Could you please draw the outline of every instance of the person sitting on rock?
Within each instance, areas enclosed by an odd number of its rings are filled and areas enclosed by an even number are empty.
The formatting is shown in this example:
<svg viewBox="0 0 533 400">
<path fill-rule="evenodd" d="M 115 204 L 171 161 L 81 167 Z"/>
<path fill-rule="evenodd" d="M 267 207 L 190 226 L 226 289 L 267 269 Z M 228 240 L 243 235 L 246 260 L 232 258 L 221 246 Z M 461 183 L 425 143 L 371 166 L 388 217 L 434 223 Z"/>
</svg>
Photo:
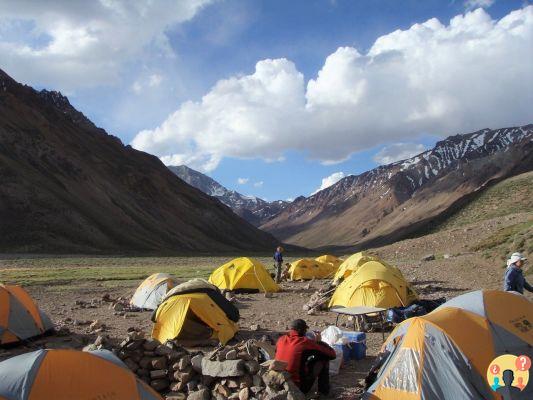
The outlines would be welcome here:
<svg viewBox="0 0 533 400">
<path fill-rule="evenodd" d="M 300 389 L 304 393 L 308 393 L 313 386 L 314 382 L 318 379 L 318 393 L 325 395 L 329 394 L 329 362 L 336 358 L 336 353 L 330 346 L 320 340 L 320 335 L 317 333 L 315 339 L 309 339 L 306 335 L 308 327 L 305 321 L 301 319 L 296 319 L 291 323 L 289 332 L 279 338 L 276 347 L 276 360 L 287 362 L 287 370 L 291 375 L 293 381 Z"/>
<path fill-rule="evenodd" d="M 528 292 L 533 292 L 533 288 L 525 279 L 522 269 L 524 263 L 527 259 L 520 253 L 515 252 L 511 256 L 507 263 L 508 266 L 505 272 L 504 283 L 504 291 L 514 291 L 523 294 L 525 288 Z"/>
</svg>

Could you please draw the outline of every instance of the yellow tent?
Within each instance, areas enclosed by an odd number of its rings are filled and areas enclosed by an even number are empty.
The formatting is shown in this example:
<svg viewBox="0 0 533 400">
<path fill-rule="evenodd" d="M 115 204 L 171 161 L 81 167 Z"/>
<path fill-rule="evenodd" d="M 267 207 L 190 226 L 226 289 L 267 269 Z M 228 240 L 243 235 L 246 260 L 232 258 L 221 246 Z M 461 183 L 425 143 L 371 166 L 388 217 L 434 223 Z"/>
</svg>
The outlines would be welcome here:
<svg viewBox="0 0 533 400">
<path fill-rule="evenodd" d="M 470 399 L 501 399 L 500 395 L 493 391 L 489 385 L 498 380 L 503 387 L 503 375 L 505 368 L 500 368 L 494 373 L 488 369 L 495 357 L 503 357 L 497 362 L 508 362 L 514 371 L 513 386 L 517 386 L 521 379 L 526 380 L 528 372 L 515 369 L 516 356 L 523 355 L 533 357 L 533 332 L 530 328 L 533 317 L 533 304 L 523 296 L 514 293 L 492 290 L 486 290 L 467 293 L 452 299 L 425 316 L 410 318 L 398 325 L 384 344 L 382 350 L 388 352 L 376 380 L 362 397 L 367 400 Z M 530 382 L 522 391 L 512 395 L 512 399 L 533 399 L 533 386 Z"/>
<path fill-rule="evenodd" d="M 410 304 L 417 299 L 417 295 L 410 286 L 398 269 L 377 261 L 370 261 L 365 263 L 354 273 L 344 280 L 336 289 L 329 303 L 329 307 L 342 306 L 340 307 L 370 306 L 386 308 L 405 306 Z"/>
<path fill-rule="evenodd" d="M 264 266 L 258 261 L 254 259 L 245 257 L 241 257 L 233 260 L 221 266 L 214 271 L 209 278 L 209 282 L 216 286 L 222 290 L 258 291 L 263 292 L 276 292 L 280 290 L 279 286 L 276 284 Z"/>
<path fill-rule="evenodd" d="M 332 255 L 322 255 L 322 256 L 315 258 L 315 260 L 324 263 L 332 264 L 335 268 L 336 272 L 339 267 L 344 261 L 344 260 Z"/>
<path fill-rule="evenodd" d="M 239 318 L 238 309 L 223 296 L 217 288 L 203 280 L 195 279 L 172 289 L 166 296 L 155 312 L 153 317 L 154 325 L 151 336 L 163 343 L 168 340 L 189 341 L 199 341 L 209 339 L 217 339 L 223 344 L 230 340 L 238 330 L 237 322 Z"/>
<path fill-rule="evenodd" d="M 378 257 L 372 256 L 367 253 L 363 251 L 354 254 L 349 257 L 341 263 L 333 279 L 335 285 L 336 284 L 345 279 L 365 263 L 369 261 L 381 261 Z"/>
<path fill-rule="evenodd" d="M 291 263 L 289 270 L 289 280 L 300 280 L 323 279 L 331 278 L 334 275 L 337 268 L 332 264 L 326 263 L 311 259 L 301 259 Z"/>
</svg>

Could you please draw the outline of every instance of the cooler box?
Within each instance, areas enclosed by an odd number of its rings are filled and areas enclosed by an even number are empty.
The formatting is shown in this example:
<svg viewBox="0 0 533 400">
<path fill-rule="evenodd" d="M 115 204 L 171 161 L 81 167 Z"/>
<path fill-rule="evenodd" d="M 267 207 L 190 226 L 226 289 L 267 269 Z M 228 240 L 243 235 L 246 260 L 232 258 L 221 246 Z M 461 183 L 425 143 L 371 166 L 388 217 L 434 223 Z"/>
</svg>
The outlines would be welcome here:
<svg viewBox="0 0 533 400">
<path fill-rule="evenodd" d="M 343 338 L 345 338 L 348 343 L 348 347 L 350 348 L 350 352 L 349 357 L 351 359 L 360 360 L 366 358 L 366 334 L 363 332 L 343 331 Z"/>
<path fill-rule="evenodd" d="M 351 353 L 353 349 L 347 344 L 334 344 L 333 347 L 336 350 L 337 354 L 343 353 L 342 354 L 342 359 L 344 363 L 347 363 L 351 358 Z"/>
</svg>

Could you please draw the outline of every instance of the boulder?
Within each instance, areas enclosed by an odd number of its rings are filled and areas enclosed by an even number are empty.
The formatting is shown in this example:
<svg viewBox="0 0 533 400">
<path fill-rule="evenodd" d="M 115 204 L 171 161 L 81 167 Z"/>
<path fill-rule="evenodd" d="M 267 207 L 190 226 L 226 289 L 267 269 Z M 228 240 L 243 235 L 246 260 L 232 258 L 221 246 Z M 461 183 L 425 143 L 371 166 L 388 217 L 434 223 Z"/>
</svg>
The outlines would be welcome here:
<svg viewBox="0 0 533 400">
<path fill-rule="evenodd" d="M 244 361 L 240 360 L 213 361 L 206 358 L 202 359 L 202 373 L 204 376 L 219 377 L 234 377 L 241 376 L 245 374 L 245 365 Z"/>
<path fill-rule="evenodd" d="M 188 393 L 187 400 L 210 400 L 211 397 L 210 392 L 208 389 L 200 389 L 200 390 Z"/>
</svg>

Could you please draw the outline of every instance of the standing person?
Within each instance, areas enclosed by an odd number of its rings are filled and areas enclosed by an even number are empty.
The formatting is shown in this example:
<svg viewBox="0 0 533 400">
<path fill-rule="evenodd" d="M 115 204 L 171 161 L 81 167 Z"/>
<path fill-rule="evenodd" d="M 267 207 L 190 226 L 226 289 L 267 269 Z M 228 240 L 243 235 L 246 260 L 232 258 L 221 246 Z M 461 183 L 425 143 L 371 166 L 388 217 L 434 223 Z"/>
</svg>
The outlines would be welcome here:
<svg viewBox="0 0 533 400">
<path fill-rule="evenodd" d="M 283 257 L 282 252 L 283 254 L 283 249 L 280 245 L 276 250 L 273 257 L 275 261 L 275 265 L 276 269 L 275 279 L 276 283 L 280 283 L 281 281 L 282 267 L 283 261 Z"/>
<path fill-rule="evenodd" d="M 291 323 L 290 328 L 287 334 L 280 337 L 276 346 L 276 360 L 287 362 L 287 370 L 290 374 L 293 381 L 300 389 L 304 393 L 308 393 L 313 386 L 314 382 L 318 379 L 318 390 L 320 394 L 327 395 L 330 389 L 329 380 L 329 362 L 336 358 L 335 350 L 325 343 L 321 341 L 319 333 L 314 340 L 306 337 L 308 327 L 305 321 L 301 319 L 296 319 Z"/>
<path fill-rule="evenodd" d="M 525 288 L 528 292 L 533 292 L 533 288 L 526 280 L 523 274 L 522 268 L 527 258 L 523 257 L 521 253 L 515 252 L 511 256 L 507 263 L 508 266 L 505 272 L 504 283 L 504 291 L 514 291 L 523 294 Z"/>
</svg>

